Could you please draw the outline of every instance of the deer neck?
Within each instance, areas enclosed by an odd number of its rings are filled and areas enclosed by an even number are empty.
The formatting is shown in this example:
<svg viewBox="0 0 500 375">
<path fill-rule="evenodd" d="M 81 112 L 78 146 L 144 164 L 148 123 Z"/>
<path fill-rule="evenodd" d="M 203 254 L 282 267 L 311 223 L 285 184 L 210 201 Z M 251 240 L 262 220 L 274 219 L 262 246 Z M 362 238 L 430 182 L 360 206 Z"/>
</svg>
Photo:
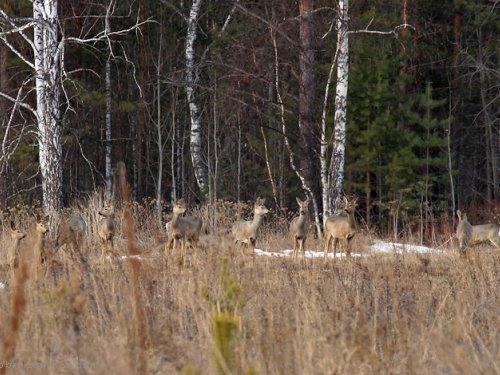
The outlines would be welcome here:
<svg viewBox="0 0 500 375">
<path fill-rule="evenodd" d="M 348 213 L 348 219 L 349 225 L 353 228 L 355 228 L 356 224 L 354 217 L 354 210 L 352 210 L 352 211 Z"/>
<path fill-rule="evenodd" d="M 180 221 L 179 219 L 181 216 L 177 213 L 173 213 L 172 219 L 170 224 L 172 228 L 177 228 Z"/>
<path fill-rule="evenodd" d="M 12 247 L 14 253 L 18 253 L 19 251 L 21 239 L 17 239 L 19 238 L 15 239 L 14 240 Z"/>
<path fill-rule="evenodd" d="M 259 226 L 260 226 L 263 219 L 263 216 L 262 216 L 258 214 L 254 214 L 254 217 L 251 223 L 251 228 L 255 230 L 257 230 Z"/>
<path fill-rule="evenodd" d="M 300 214 L 298 220 L 298 221 L 300 225 L 302 225 L 308 222 L 309 216 L 307 212 L 303 214 Z"/>
<path fill-rule="evenodd" d="M 45 242 L 45 238 L 43 237 L 46 235 L 38 231 L 37 236 L 36 247 L 41 250 L 42 250 Z"/>
</svg>

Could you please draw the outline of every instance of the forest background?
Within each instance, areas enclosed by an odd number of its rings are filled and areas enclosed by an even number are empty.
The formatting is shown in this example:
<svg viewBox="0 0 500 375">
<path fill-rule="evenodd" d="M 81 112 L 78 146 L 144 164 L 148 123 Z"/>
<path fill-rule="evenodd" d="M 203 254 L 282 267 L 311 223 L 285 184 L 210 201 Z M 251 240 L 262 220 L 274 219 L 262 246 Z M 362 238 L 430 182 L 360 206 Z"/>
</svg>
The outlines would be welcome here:
<svg viewBox="0 0 500 375">
<path fill-rule="evenodd" d="M 334 210 L 319 199 L 321 161 L 333 161 L 335 154 L 335 67 L 338 61 L 339 2 L 318 0 L 200 1 L 43 1 L 56 4 L 58 50 L 60 91 L 48 91 L 61 97 L 56 123 L 61 131 L 60 172 L 62 184 L 54 208 L 69 205 L 99 189 L 112 190 L 113 165 L 122 160 L 127 166 L 133 199 L 140 202 L 150 198 L 158 200 L 159 211 L 165 207 L 164 201 L 184 197 L 190 205 L 226 200 L 253 201 L 258 195 L 267 197 L 275 213 L 287 215 L 286 209 L 295 207 L 295 197 L 305 195 L 301 172 L 316 195 L 319 216 Z M 359 216 L 367 227 L 385 230 L 399 220 L 405 223 L 424 222 L 427 228 L 439 222 L 452 222 L 456 208 L 470 209 L 470 221 L 499 221 L 500 171 L 500 5 L 494 0 L 439 0 L 350 0 L 348 13 L 349 65 L 343 193 L 358 196 Z M 34 57 L 29 41 L 33 39 L 33 3 L 28 0 L 0 0 L 0 93 L 0 208 L 42 201 L 43 176 L 40 160 L 40 125 L 31 110 L 37 107 L 35 75 L 27 61 Z M 309 75 L 304 76 L 303 54 L 309 53 Z M 196 155 L 206 177 L 192 166 Z M 197 149 L 192 138 L 199 135 Z"/>
</svg>

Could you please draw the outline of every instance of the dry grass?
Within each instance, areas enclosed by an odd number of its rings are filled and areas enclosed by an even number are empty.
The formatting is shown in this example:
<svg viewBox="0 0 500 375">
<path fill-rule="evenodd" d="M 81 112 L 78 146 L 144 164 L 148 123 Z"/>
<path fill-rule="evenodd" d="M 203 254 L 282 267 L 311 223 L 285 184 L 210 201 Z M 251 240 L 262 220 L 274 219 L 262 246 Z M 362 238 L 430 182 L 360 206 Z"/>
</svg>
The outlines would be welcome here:
<svg viewBox="0 0 500 375">
<path fill-rule="evenodd" d="M 235 355 L 232 373 L 243 373 L 252 368 L 260 374 L 500 374 L 500 252 L 487 248 L 474 249 L 467 261 L 450 251 L 444 255 L 436 254 L 379 255 L 341 260 L 324 265 L 322 259 L 294 261 L 290 258 L 240 257 L 223 230 L 228 223 L 217 221 L 217 235 L 202 236 L 203 249 L 192 252 L 181 267 L 176 254 L 164 260 L 161 256 L 162 234 L 155 225 L 154 206 L 131 205 L 135 226 L 135 239 L 144 258 L 134 273 L 129 260 L 124 260 L 113 266 L 97 262 L 100 251 L 96 226 L 99 197 L 92 197 L 78 209 L 87 223 L 89 236 L 81 248 L 89 262 L 79 264 L 69 261 L 64 271 L 59 271 L 25 290 L 25 299 L 12 354 L 0 351 L 0 366 L 11 366 L 6 372 L 16 374 L 76 374 L 144 373 L 138 361 L 144 354 L 148 373 L 165 374 L 195 373 L 220 374 L 225 370 L 214 361 L 215 345 L 221 338 L 213 335 L 214 308 L 223 309 L 228 304 L 226 275 L 222 273 L 222 259 L 228 259 L 228 273 L 239 287 L 238 303 L 230 309 L 240 327 L 237 338 L 232 341 Z M 266 218 L 262 239 L 257 242 L 257 247 L 273 250 L 291 248 L 291 240 L 276 232 L 276 228 L 287 227 L 281 222 Z M 5 343 L 11 331 L 14 286 L 0 289 L 0 339 Z M 126 255 L 133 226 L 123 219 L 123 211 L 118 207 L 116 249 Z M 0 237 L 2 253 L 11 245 L 5 229 Z M 311 238 L 306 248 L 321 248 L 321 241 Z M 1 267 L 0 281 L 9 280 L 8 268 Z M 213 208 L 224 219 L 223 208 Z M 356 246 L 362 246 L 366 239 L 361 238 Z M 135 318 L 143 313 L 144 323 Z"/>
</svg>

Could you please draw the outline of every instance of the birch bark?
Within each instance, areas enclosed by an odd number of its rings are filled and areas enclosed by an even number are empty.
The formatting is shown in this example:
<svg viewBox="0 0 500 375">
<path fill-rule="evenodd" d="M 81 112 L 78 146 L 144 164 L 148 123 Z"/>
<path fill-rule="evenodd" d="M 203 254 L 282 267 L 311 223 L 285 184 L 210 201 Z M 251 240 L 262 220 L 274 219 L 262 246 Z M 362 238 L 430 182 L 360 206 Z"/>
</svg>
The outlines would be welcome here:
<svg viewBox="0 0 500 375">
<path fill-rule="evenodd" d="M 42 177 L 43 207 L 46 213 L 59 211 L 62 207 L 62 146 L 60 116 L 60 84 L 61 56 L 58 38 L 58 17 L 57 13 L 58 5 L 57 0 L 33 0 L 34 34 L 34 54 L 35 80 L 37 101 L 36 115 L 38 128 L 39 160 Z"/>
<path fill-rule="evenodd" d="M 197 36 L 197 22 L 200 10 L 203 0 L 193 0 L 188 20 L 188 24 L 186 40 L 185 56 L 186 62 L 186 91 L 190 114 L 191 125 L 190 134 L 190 152 L 196 180 L 202 196 L 205 199 L 208 189 L 208 170 L 207 163 L 203 160 L 202 137 L 201 115 L 198 103 L 196 99 L 196 87 L 198 79 L 195 73 L 195 53 L 194 46 Z"/>
<path fill-rule="evenodd" d="M 345 154 L 346 127 L 347 115 L 347 100 L 348 86 L 349 64 L 348 23 L 348 0 L 339 0 L 339 14 L 337 22 L 337 76 L 334 123 L 334 141 L 332 155 L 332 160 L 330 164 L 330 181 L 331 197 L 330 204 L 339 200 L 342 196 L 342 190 L 344 178 Z"/>
</svg>

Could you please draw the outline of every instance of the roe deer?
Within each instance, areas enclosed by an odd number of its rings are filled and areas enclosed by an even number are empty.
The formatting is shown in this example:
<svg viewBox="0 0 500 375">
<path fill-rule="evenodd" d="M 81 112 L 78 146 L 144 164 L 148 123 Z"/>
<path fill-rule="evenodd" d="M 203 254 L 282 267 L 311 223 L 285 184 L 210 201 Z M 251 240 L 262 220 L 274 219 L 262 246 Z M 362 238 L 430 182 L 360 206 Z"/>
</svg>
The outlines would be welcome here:
<svg viewBox="0 0 500 375">
<path fill-rule="evenodd" d="M 78 214 L 72 214 L 69 218 L 63 219 L 58 231 L 55 246 L 57 248 L 65 244 L 70 244 L 74 246 L 81 246 L 84 239 L 86 228 L 86 224 L 82 217 Z"/>
<path fill-rule="evenodd" d="M 310 202 L 309 198 L 303 201 L 302 202 L 299 198 L 295 198 L 299 206 L 299 216 L 294 218 L 291 222 L 289 228 L 289 232 L 292 237 L 294 241 L 293 254 L 295 259 L 300 251 L 304 257 L 305 255 L 305 243 L 310 224 L 310 220 L 308 207 Z"/>
<path fill-rule="evenodd" d="M 187 210 L 185 201 L 182 198 L 174 203 L 173 208 L 173 216 L 170 222 L 166 223 L 167 235 L 167 240 L 164 253 L 167 257 L 169 249 L 175 250 L 179 241 L 181 241 L 182 254 L 184 255 L 187 241 L 191 246 L 198 241 L 202 226 L 202 222 L 201 218 L 192 216 L 182 216 Z"/>
<path fill-rule="evenodd" d="M 99 223 L 98 228 L 98 234 L 101 241 L 102 249 L 101 259 L 104 260 L 106 251 L 107 252 L 113 253 L 113 242 L 115 231 L 115 218 L 114 208 L 112 205 L 106 204 L 102 210 L 98 211 L 99 215 L 103 216 Z"/>
<path fill-rule="evenodd" d="M 480 225 L 472 225 L 472 234 L 470 239 L 469 244 L 472 245 L 484 242 L 490 242 L 498 249 L 500 249 L 500 226 L 495 224 L 484 224 Z"/>
<path fill-rule="evenodd" d="M 35 227 L 35 232 L 36 238 L 35 236 L 34 253 L 34 260 L 33 264 L 35 276 L 35 280 L 38 280 L 38 272 L 40 267 L 43 263 L 47 264 L 48 256 L 45 247 L 45 236 L 48 231 L 48 229 L 43 221 L 47 219 L 47 216 L 43 218 L 37 216 L 37 221 Z"/>
<path fill-rule="evenodd" d="M 8 256 L 8 261 L 10 269 L 11 277 L 15 276 L 14 275 L 14 269 L 18 267 L 19 261 L 20 241 L 26 237 L 26 234 L 20 230 L 16 228 L 14 222 L 10 220 L 10 232 L 13 242 L 12 246 L 9 251 Z"/>
<path fill-rule="evenodd" d="M 265 199 L 258 197 L 254 205 L 254 217 L 252 221 L 240 220 L 236 221 L 232 226 L 232 234 L 236 243 L 240 242 L 240 252 L 242 256 L 244 256 L 243 245 L 250 247 L 253 256 L 255 253 L 255 247 L 258 231 L 264 217 L 269 211 L 265 206 Z"/>
<path fill-rule="evenodd" d="M 349 201 L 345 196 L 344 201 L 345 206 L 343 211 L 328 218 L 325 223 L 325 230 L 324 260 L 326 263 L 331 241 L 333 240 L 334 261 L 335 260 L 337 243 L 342 241 L 344 250 L 346 255 L 350 255 L 349 243 L 356 233 L 356 224 L 354 216 L 357 201 L 355 197 Z"/>
<path fill-rule="evenodd" d="M 473 227 L 468 221 L 466 213 L 463 213 L 459 210 L 456 211 L 459 221 L 456 231 L 456 235 L 459 243 L 459 250 L 461 254 L 464 254 L 469 243 L 471 239 L 473 231 Z"/>
</svg>

